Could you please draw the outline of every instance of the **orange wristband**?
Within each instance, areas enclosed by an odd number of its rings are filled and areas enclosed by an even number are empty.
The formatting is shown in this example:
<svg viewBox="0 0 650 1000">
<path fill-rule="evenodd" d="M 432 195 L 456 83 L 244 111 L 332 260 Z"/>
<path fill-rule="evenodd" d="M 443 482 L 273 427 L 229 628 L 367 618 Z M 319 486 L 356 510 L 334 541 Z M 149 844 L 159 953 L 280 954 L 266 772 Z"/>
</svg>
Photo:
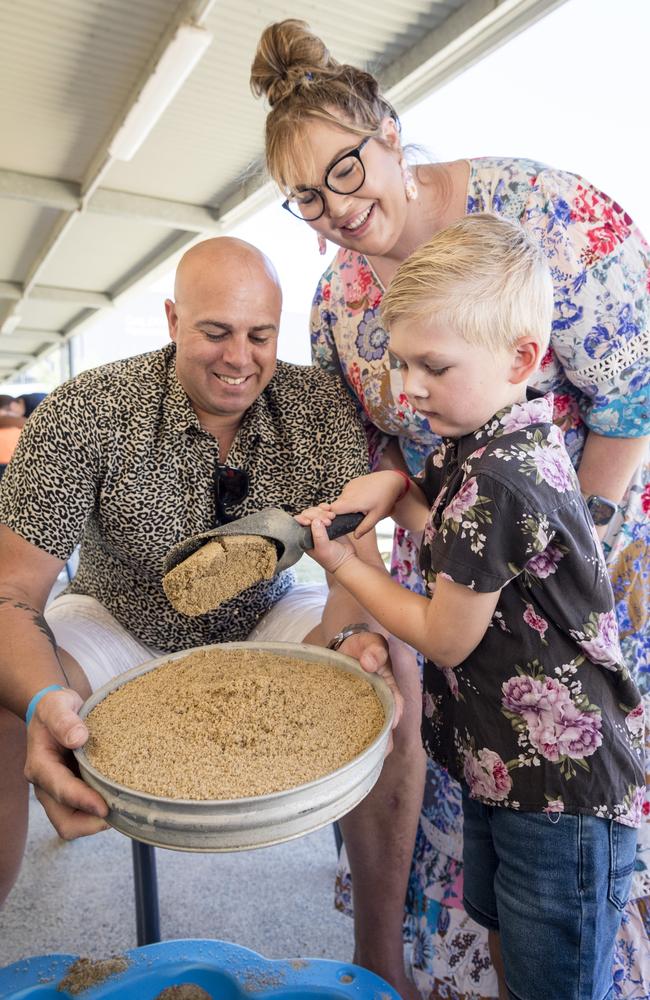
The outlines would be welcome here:
<svg viewBox="0 0 650 1000">
<path fill-rule="evenodd" d="M 411 479 L 408 474 L 401 470 L 396 469 L 392 469 L 392 471 L 401 477 L 404 481 L 404 486 L 403 490 L 398 499 L 399 500 L 403 499 L 408 492 L 411 486 Z"/>
</svg>

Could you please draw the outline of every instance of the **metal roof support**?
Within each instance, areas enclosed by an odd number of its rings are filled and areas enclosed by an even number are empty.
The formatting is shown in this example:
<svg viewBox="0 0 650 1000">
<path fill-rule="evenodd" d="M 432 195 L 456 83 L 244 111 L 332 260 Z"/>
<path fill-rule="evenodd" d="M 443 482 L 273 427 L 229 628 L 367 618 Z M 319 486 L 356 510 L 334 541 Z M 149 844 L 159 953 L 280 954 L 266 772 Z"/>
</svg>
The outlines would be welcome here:
<svg viewBox="0 0 650 1000">
<path fill-rule="evenodd" d="M 161 37 L 137 82 L 132 89 L 125 106 L 100 145 L 81 185 L 81 204 L 76 208 L 64 211 L 30 266 L 27 277 L 22 286 L 20 298 L 12 300 L 0 309 L 0 332 L 12 331 L 16 324 L 11 322 L 13 316 L 20 312 L 20 303 L 32 292 L 39 274 L 98 186 L 113 162 L 109 149 L 127 116 L 136 103 L 146 83 L 154 74 L 157 66 L 181 26 L 188 23 L 201 27 L 217 0 L 185 0 L 178 7 L 174 17 Z"/>
<path fill-rule="evenodd" d="M 223 225 L 219 222 L 217 209 L 212 207 L 145 196 L 100 187 L 84 206 L 86 212 L 129 219 L 165 226 L 169 228 L 217 235 L 223 232 Z M 81 185 L 73 182 L 4 170 L 0 170 L 0 197 L 27 202 L 65 211 L 76 211 L 82 209 Z"/>
<path fill-rule="evenodd" d="M 105 293 L 79 289 L 72 289 L 53 286 L 37 285 L 31 289 L 31 295 L 33 299 L 49 300 L 58 302 L 77 303 L 96 310 L 108 307 L 114 303 L 111 296 Z M 24 289 L 19 283 L 11 282 L 0 282 L 0 299 L 17 302 L 24 298 Z"/>
</svg>

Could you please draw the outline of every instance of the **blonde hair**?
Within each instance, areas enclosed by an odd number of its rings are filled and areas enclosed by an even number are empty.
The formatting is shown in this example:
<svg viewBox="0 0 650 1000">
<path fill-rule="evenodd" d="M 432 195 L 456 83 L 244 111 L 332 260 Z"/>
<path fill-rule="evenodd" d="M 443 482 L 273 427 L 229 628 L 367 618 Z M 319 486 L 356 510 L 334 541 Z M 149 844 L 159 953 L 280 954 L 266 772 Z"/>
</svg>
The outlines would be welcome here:
<svg viewBox="0 0 650 1000">
<path fill-rule="evenodd" d="M 469 343 L 497 349 L 510 347 L 523 335 L 532 336 L 544 350 L 549 341 L 553 309 L 553 287 L 550 272 L 541 248 L 533 244 L 519 224 L 488 213 L 468 215 L 439 233 L 417 250 L 399 266 L 383 298 L 381 309 L 383 322 L 388 329 L 397 321 L 406 318 L 420 320 L 435 316 L 436 320 L 446 322 Z"/>
<path fill-rule="evenodd" d="M 266 96 L 271 109 L 266 119 L 266 162 L 269 173 L 283 190 L 291 191 L 301 183 L 312 165 L 308 146 L 301 137 L 301 128 L 308 120 L 321 120 L 361 137 L 370 136 L 381 138 L 382 119 L 389 117 L 394 120 L 399 131 L 399 118 L 390 103 L 380 94 L 378 82 L 371 74 L 351 65 L 340 63 L 331 56 L 323 41 L 310 30 L 306 22 L 294 18 L 270 24 L 261 36 L 251 68 L 250 86 L 256 96 Z"/>
</svg>

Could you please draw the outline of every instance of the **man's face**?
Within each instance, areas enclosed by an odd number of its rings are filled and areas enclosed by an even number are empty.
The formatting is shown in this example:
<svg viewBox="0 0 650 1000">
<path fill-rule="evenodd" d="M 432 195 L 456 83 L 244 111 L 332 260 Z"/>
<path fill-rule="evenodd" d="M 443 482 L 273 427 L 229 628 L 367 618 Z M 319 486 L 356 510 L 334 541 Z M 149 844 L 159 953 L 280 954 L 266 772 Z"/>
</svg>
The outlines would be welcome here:
<svg viewBox="0 0 650 1000">
<path fill-rule="evenodd" d="M 178 379 L 191 400 L 198 415 L 241 418 L 265 388 L 275 372 L 277 344 L 281 307 L 281 295 L 279 289 L 262 269 L 239 263 L 238 267 L 224 267 L 216 273 L 200 274 L 194 282 L 186 282 L 177 302 L 167 300 L 165 305 L 171 339 L 177 344 L 176 365 Z"/>
</svg>

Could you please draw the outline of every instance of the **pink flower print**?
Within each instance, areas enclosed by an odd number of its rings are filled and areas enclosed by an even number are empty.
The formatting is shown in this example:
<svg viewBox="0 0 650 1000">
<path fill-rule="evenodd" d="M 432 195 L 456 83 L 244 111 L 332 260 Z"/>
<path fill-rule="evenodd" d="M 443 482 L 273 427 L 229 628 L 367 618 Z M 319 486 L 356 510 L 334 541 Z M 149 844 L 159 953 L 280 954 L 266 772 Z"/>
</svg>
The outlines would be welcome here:
<svg viewBox="0 0 650 1000">
<path fill-rule="evenodd" d="M 435 701 L 430 692 L 425 692 L 423 696 L 423 707 L 424 715 L 429 719 L 433 719 L 436 713 L 436 708 Z"/>
<path fill-rule="evenodd" d="M 626 825 L 637 827 L 641 826 L 647 813 L 645 806 L 646 798 L 646 788 L 643 786 L 635 786 L 630 790 L 632 793 L 626 812 L 620 814 L 619 819 Z"/>
<path fill-rule="evenodd" d="M 645 486 L 641 495 L 641 501 L 643 512 L 650 515 L 650 483 L 647 483 Z"/>
<path fill-rule="evenodd" d="M 565 757 L 580 759 L 592 755 L 602 743 L 600 714 L 583 712 L 569 700 L 557 703 L 552 710 L 526 714 L 530 743 L 545 759 L 556 762 Z"/>
<path fill-rule="evenodd" d="M 437 533 L 437 529 L 433 525 L 431 516 L 429 517 L 425 524 L 423 535 L 423 543 L 426 545 L 430 545 L 433 539 Z"/>
<path fill-rule="evenodd" d="M 548 814 L 559 813 L 564 813 L 564 804 L 562 799 L 557 799 L 555 800 L 549 800 L 547 805 L 543 811 Z"/>
<path fill-rule="evenodd" d="M 529 627 L 538 632 L 542 640 L 548 628 L 548 622 L 536 613 L 532 605 L 527 603 L 523 615 L 523 619 Z"/>
<path fill-rule="evenodd" d="M 554 360 L 555 356 L 552 348 L 549 346 L 540 363 L 540 368 L 543 372 Z"/>
<path fill-rule="evenodd" d="M 525 565 L 525 570 L 539 579 L 544 579 L 555 573 L 558 565 L 562 557 L 562 553 L 554 544 L 549 544 L 544 551 L 532 557 Z"/>
<path fill-rule="evenodd" d="M 552 418 L 552 396 L 549 395 L 513 405 L 511 409 L 499 420 L 504 429 L 504 433 L 511 433 L 537 423 L 550 423 Z"/>
<path fill-rule="evenodd" d="M 443 519 L 446 520 L 450 519 L 461 524 L 465 512 L 470 509 L 475 503 L 478 496 L 478 486 L 476 478 L 472 477 L 464 482 L 461 488 L 443 512 Z"/>
<path fill-rule="evenodd" d="M 578 644 L 589 659 L 610 669 L 615 668 L 622 663 L 622 653 L 619 645 L 618 628 L 614 610 L 597 615 L 597 634 L 590 638 L 579 639 Z"/>
<path fill-rule="evenodd" d="M 470 454 L 467 460 L 469 462 L 475 459 L 478 460 L 482 456 L 485 451 L 487 446 L 483 446 L 478 449 Z"/>
<path fill-rule="evenodd" d="M 531 452 L 531 457 L 540 477 L 559 492 L 564 492 L 572 489 L 574 484 L 572 472 L 573 472 L 568 455 L 563 449 L 555 448 L 537 444 Z"/>
<path fill-rule="evenodd" d="M 459 701 L 459 690 L 457 677 L 455 671 L 450 668 L 440 668 L 444 676 L 450 691 L 455 700 Z"/>
<path fill-rule="evenodd" d="M 469 750 L 465 753 L 464 768 L 464 775 L 470 790 L 471 797 L 499 801 L 507 797 L 512 786 L 512 782 L 505 763 L 496 752 L 484 748 L 480 750 L 476 758 Z"/>
<path fill-rule="evenodd" d="M 645 711 L 643 701 L 637 707 L 627 714 L 625 721 L 626 727 L 631 735 L 638 738 L 643 735 L 645 728 Z"/>
<path fill-rule="evenodd" d="M 521 715 L 529 711 L 535 711 L 540 702 L 543 695 L 543 687 L 539 680 L 524 675 L 512 677 L 502 684 L 502 704 L 505 709 L 516 714 Z"/>
</svg>

